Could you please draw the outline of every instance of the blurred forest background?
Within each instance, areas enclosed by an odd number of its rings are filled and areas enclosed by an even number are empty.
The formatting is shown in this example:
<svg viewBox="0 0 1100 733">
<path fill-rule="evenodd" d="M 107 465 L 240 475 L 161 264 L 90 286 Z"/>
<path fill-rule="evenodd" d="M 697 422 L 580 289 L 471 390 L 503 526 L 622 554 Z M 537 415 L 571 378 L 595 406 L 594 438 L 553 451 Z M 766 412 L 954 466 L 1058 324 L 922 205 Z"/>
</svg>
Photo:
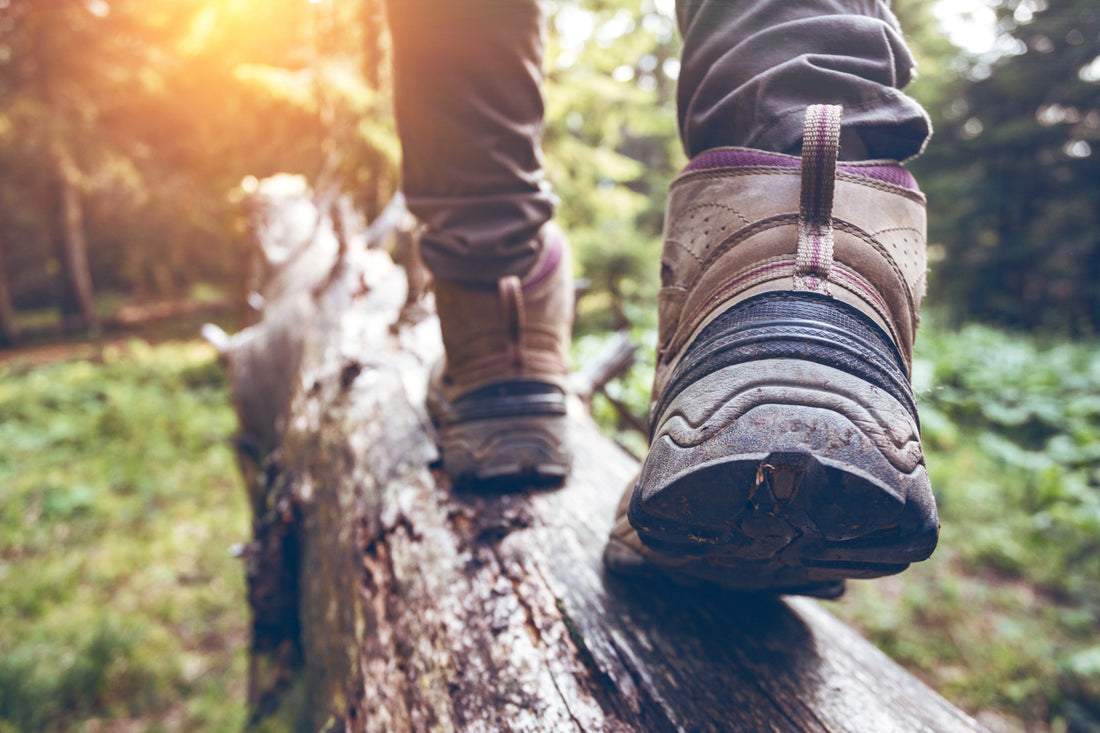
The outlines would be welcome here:
<svg viewBox="0 0 1100 733">
<path fill-rule="evenodd" d="M 233 323 L 249 251 L 239 204 L 251 180 L 284 171 L 340 182 L 369 221 L 399 188 L 399 151 L 392 118 L 388 45 L 382 0 L 0 0 L 0 344 L 21 347 L 0 356 L 0 731 L 239 730 L 244 724 L 246 611 L 241 571 L 225 548 L 248 539 L 247 510 L 229 445 L 234 428 L 224 377 L 209 347 L 193 340 L 163 342 L 164 328 L 124 342 L 117 333 L 146 313 L 184 313 L 198 305 Z M 937 133 L 926 154 L 910 165 L 930 199 L 931 292 L 915 370 L 930 470 L 942 505 L 943 547 L 932 560 L 898 578 L 857 585 L 834 610 L 941 692 L 996 730 L 1100 731 L 1100 175 L 1100 8 L 1094 0 L 893 0 L 919 62 L 920 77 L 909 90 L 930 109 Z M 589 288 L 580 304 L 576 357 L 582 362 L 616 329 L 652 346 L 660 232 L 666 187 L 684 162 L 676 135 L 674 103 L 679 44 L 670 0 L 550 0 L 545 161 Z M 630 426 L 643 418 L 652 366 L 642 363 L 594 406 L 597 416 L 628 448 L 643 448 Z M 40 359 L 44 343 L 89 336 L 101 339 L 96 358 Z M 968 9 L 987 40 L 977 45 L 940 20 Z"/>
</svg>

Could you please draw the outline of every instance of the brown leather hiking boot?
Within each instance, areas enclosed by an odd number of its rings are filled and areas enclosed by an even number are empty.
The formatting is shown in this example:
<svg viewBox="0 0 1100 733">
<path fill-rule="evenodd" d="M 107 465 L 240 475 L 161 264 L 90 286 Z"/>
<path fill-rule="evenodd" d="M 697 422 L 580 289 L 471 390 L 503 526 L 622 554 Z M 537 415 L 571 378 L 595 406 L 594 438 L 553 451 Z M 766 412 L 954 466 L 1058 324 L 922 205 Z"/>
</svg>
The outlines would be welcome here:
<svg viewBox="0 0 1100 733">
<path fill-rule="evenodd" d="M 662 266 L 658 359 L 650 418 L 651 446 L 637 482 L 622 502 L 604 559 L 612 569 L 630 573 L 655 566 L 680 581 L 717 583 L 735 589 L 836 597 L 843 589 L 843 579 L 891 575 L 930 555 L 937 543 L 938 521 L 922 452 L 909 372 L 926 269 L 924 199 L 910 174 L 891 160 L 837 164 L 840 107 L 814 106 L 807 110 L 802 158 L 735 148 L 711 150 L 694 159 L 670 190 Z"/>
<path fill-rule="evenodd" d="M 510 479 L 559 480 L 568 474 L 572 460 L 566 437 L 566 386 L 574 299 L 571 258 L 567 241 L 557 225 L 550 222 L 540 230 L 540 256 L 526 277 L 509 276 L 485 287 L 436 278 L 434 286 L 446 357 L 434 370 L 428 396 L 428 408 L 439 430 L 443 468 L 457 482 Z"/>
</svg>

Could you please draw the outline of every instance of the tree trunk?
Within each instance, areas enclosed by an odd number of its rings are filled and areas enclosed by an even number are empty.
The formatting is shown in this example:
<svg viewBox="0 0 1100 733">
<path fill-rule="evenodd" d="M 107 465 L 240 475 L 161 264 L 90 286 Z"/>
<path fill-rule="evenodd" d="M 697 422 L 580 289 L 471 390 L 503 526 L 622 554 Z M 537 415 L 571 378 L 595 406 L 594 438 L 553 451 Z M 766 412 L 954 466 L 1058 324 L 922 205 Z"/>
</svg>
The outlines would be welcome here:
<svg viewBox="0 0 1100 733">
<path fill-rule="evenodd" d="M 0 235 L 0 347 L 12 346 L 18 340 L 18 334 L 15 322 L 15 312 L 12 305 L 4 262 L 4 239 Z"/>
<path fill-rule="evenodd" d="M 55 161 L 54 208 L 52 219 L 54 247 L 61 264 L 61 282 L 59 303 L 65 328 L 74 325 L 94 331 L 99 327 L 98 315 L 96 311 L 85 236 L 81 194 L 76 182 L 78 175 L 74 164 L 65 153 L 57 152 Z"/>
<path fill-rule="evenodd" d="M 398 323 L 406 292 L 402 272 L 380 251 L 340 250 L 324 222 L 308 255 L 291 259 L 268 288 L 264 319 L 223 344 L 242 424 L 241 457 L 255 511 L 255 539 L 246 551 L 253 614 L 251 702 L 256 717 L 295 709 L 299 729 L 321 731 L 974 731 L 977 725 L 810 600 L 743 596 L 714 590 L 682 588 L 656 578 L 641 584 L 607 575 L 599 559 L 620 492 L 637 471 L 637 462 L 599 434 L 578 401 L 571 406 L 575 467 L 564 488 L 497 495 L 454 491 L 433 464 L 437 454 L 423 402 L 428 368 L 442 354 L 436 319 Z M 273 199 L 266 204 L 289 215 L 293 205 Z"/>
</svg>

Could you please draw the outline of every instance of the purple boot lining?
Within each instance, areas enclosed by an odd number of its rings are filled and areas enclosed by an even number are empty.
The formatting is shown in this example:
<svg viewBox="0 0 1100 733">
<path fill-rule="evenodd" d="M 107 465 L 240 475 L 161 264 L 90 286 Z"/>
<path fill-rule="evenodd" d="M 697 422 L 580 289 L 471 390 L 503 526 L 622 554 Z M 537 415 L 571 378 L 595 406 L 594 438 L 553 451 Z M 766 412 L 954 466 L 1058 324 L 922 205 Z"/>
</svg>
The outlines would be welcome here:
<svg viewBox="0 0 1100 733">
<path fill-rule="evenodd" d="M 764 167 L 798 168 L 802 165 L 799 158 L 743 149 L 718 149 L 705 152 L 692 159 L 683 172 L 689 172 L 722 168 L 751 167 Z M 837 167 L 838 171 L 874 179 L 915 191 L 920 191 L 916 181 L 909 171 L 897 164 L 855 165 L 839 163 Z"/>
</svg>

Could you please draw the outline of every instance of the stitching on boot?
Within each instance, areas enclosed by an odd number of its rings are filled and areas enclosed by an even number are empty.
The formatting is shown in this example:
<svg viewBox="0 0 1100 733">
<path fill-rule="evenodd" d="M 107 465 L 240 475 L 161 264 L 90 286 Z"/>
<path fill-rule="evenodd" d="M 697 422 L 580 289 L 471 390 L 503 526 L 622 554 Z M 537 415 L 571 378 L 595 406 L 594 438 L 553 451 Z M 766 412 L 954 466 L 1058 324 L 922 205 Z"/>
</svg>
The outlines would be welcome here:
<svg viewBox="0 0 1100 733">
<path fill-rule="evenodd" d="M 846 266 L 842 263 L 836 262 L 831 273 L 832 282 L 857 297 L 876 313 L 881 321 L 880 325 L 885 324 L 887 333 L 895 344 L 902 344 L 903 340 L 890 314 L 890 308 L 881 295 L 868 280 L 854 270 Z M 907 362 L 912 358 L 908 353 L 902 357 Z"/>
<path fill-rule="evenodd" d="M 751 224 L 750 220 L 745 217 L 740 211 L 728 205 L 716 202 L 706 202 L 688 208 L 683 211 L 681 215 L 686 216 L 696 211 L 708 208 L 716 208 L 728 211 L 736 216 L 746 225 Z"/>
<path fill-rule="evenodd" d="M 704 314 L 712 314 L 723 304 L 735 299 L 745 291 L 762 283 L 793 276 L 795 271 L 795 262 L 791 256 L 778 256 L 759 261 L 732 274 L 723 286 L 714 291 L 709 299 L 699 304 L 692 312 L 690 318 L 678 320 L 678 328 L 670 335 L 668 344 L 663 344 L 659 353 L 659 364 L 666 353 L 677 352 L 698 328 Z"/>
<path fill-rule="evenodd" d="M 914 330 L 916 326 L 916 315 L 919 309 L 919 303 L 914 301 L 914 295 L 905 276 L 893 255 L 878 239 L 859 227 L 846 221 L 836 221 L 837 229 L 854 236 L 873 247 L 887 262 L 898 280 L 906 300 Z"/>
<path fill-rule="evenodd" d="M 731 249 L 757 234 L 785 225 L 793 225 L 797 223 L 797 216 L 792 214 L 779 214 L 760 219 L 747 226 L 743 227 L 708 250 L 705 257 L 702 261 L 704 268 L 708 268 Z"/>
<path fill-rule="evenodd" d="M 847 280 L 849 285 L 856 289 L 852 290 L 872 307 L 875 311 L 887 324 L 893 320 L 889 317 L 889 307 L 881 295 L 867 279 L 851 268 L 841 263 L 835 263 L 832 271 L 834 282 L 842 279 Z"/>
<path fill-rule="evenodd" d="M 701 268 L 704 264 L 704 261 L 689 247 L 683 243 L 675 239 L 666 239 L 665 242 L 669 245 L 673 245 L 678 247 L 696 261 Z"/>
</svg>

